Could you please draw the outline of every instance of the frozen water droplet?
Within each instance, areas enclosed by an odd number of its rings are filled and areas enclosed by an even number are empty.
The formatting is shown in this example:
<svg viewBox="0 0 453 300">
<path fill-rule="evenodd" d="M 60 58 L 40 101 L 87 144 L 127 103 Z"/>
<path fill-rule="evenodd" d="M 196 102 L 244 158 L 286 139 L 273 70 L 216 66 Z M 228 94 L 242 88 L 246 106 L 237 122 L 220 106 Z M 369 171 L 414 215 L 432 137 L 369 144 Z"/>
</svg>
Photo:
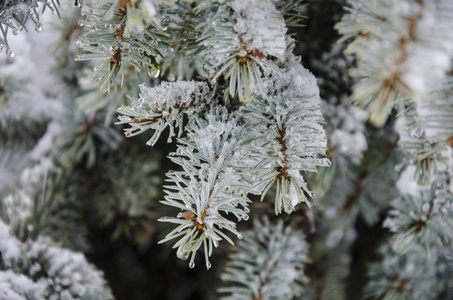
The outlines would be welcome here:
<svg viewBox="0 0 453 300">
<path fill-rule="evenodd" d="M 14 58 L 15 55 L 13 51 L 9 50 L 7 54 L 10 56 L 8 57 Z"/>
<path fill-rule="evenodd" d="M 237 236 L 238 239 L 243 239 L 243 236 L 240 232 Z"/>
<path fill-rule="evenodd" d="M 243 218 L 244 221 L 246 221 L 250 218 L 249 217 L 248 215 L 244 215 Z"/>
<path fill-rule="evenodd" d="M 211 267 L 211 264 L 208 260 L 206 263 L 207 270 L 208 268 L 208 271 Z"/>
<path fill-rule="evenodd" d="M 244 49 L 241 49 L 238 54 L 238 56 L 243 57 L 244 57 L 248 54 L 247 53 Z"/>
<path fill-rule="evenodd" d="M 189 269 L 190 267 L 191 269 L 195 267 L 195 263 L 193 262 L 192 261 L 189 265 Z"/>
<path fill-rule="evenodd" d="M 37 25 L 39 26 L 35 27 L 35 29 L 37 32 L 41 32 L 42 30 L 42 29 L 41 25 Z"/>
<path fill-rule="evenodd" d="M 426 213 L 429 211 L 429 207 L 430 207 L 429 203 L 424 203 L 422 207 L 423 212 Z"/>
<path fill-rule="evenodd" d="M 411 137 L 415 138 L 419 138 L 424 134 L 424 130 L 421 128 L 418 128 L 414 129 L 411 133 Z"/>
<path fill-rule="evenodd" d="M 187 260 L 189 256 L 189 253 L 188 252 L 180 253 L 179 254 L 179 250 L 177 253 L 177 257 L 182 260 Z"/>
<path fill-rule="evenodd" d="M 160 69 L 156 70 L 154 70 L 150 72 L 148 72 L 149 76 L 151 77 L 158 78 L 160 74 Z"/>
</svg>

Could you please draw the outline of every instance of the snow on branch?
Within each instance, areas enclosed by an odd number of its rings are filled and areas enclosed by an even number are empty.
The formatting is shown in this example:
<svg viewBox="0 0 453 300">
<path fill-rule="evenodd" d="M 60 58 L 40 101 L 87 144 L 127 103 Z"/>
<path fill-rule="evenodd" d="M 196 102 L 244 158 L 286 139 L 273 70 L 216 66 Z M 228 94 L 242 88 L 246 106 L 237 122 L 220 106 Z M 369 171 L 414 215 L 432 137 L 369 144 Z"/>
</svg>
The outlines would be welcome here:
<svg viewBox="0 0 453 300">
<path fill-rule="evenodd" d="M 405 159 L 406 163 L 412 163 L 416 166 L 414 178 L 419 185 L 429 185 L 438 178 L 439 174 L 447 169 L 451 163 L 449 158 L 451 155 L 452 148 L 449 144 L 450 139 L 446 139 L 444 134 L 442 139 L 436 139 L 428 138 L 419 118 L 413 109 L 408 109 L 405 115 L 400 117 L 395 124 L 400 136 L 399 146 L 407 155 Z M 428 133 L 431 134 L 436 131 L 428 128 Z M 448 108 L 446 107 L 443 109 L 448 113 Z M 438 121 L 443 121 L 438 115 Z M 441 131 L 445 133 L 445 129 Z"/>
<path fill-rule="evenodd" d="M 121 86 L 123 85 L 125 73 L 125 69 L 132 68 L 139 73 L 144 67 L 150 74 L 159 68 L 155 57 L 162 56 L 159 47 L 159 43 L 164 33 L 154 29 L 159 26 L 154 23 L 150 26 L 145 28 L 141 32 L 127 31 L 129 21 L 127 8 L 128 6 L 128 1 L 106 1 L 102 3 L 98 3 L 95 1 L 84 1 L 81 12 L 82 16 L 80 23 L 85 28 L 86 32 L 78 40 L 77 45 L 88 52 L 77 57 L 78 61 L 91 60 L 95 61 L 96 66 L 89 77 L 99 84 L 103 92 L 110 92 L 111 87 L 117 88 L 116 76 L 121 73 Z"/>
<path fill-rule="evenodd" d="M 317 172 L 317 166 L 330 166 L 328 158 L 318 158 L 326 154 L 326 139 L 324 130 L 320 124 L 323 120 L 320 107 L 319 91 L 314 76 L 300 65 L 293 57 L 288 63 L 287 70 L 281 70 L 282 75 L 269 77 L 265 82 L 265 86 L 268 91 L 268 96 L 264 99 L 257 97 L 245 106 L 245 117 L 251 129 L 247 149 L 250 153 L 250 157 L 256 160 L 256 165 L 252 168 L 255 175 L 256 191 L 264 197 L 273 184 L 277 182 L 277 189 L 275 201 L 275 214 L 281 213 L 282 208 L 288 213 L 292 212 L 298 203 L 305 202 L 309 207 L 313 206 L 306 197 L 312 195 L 299 171 L 310 172 Z"/>
<path fill-rule="evenodd" d="M 237 231 L 235 222 L 226 217 L 231 214 L 236 217 L 238 221 L 248 219 L 248 201 L 246 194 L 249 188 L 239 172 L 233 168 L 241 153 L 238 149 L 241 138 L 241 130 L 235 118 L 230 118 L 224 109 L 219 108 L 210 112 L 206 121 L 199 120 L 190 126 L 187 138 L 181 139 L 176 153 L 172 153 L 172 160 L 183 168 L 183 171 L 173 171 L 168 174 L 168 181 L 174 184 L 166 186 L 166 195 L 163 204 L 175 207 L 182 211 L 175 217 L 165 217 L 158 220 L 178 224 L 177 228 L 170 232 L 160 243 L 179 238 L 173 247 L 178 248 L 177 256 L 182 259 L 186 259 L 190 256 L 189 266 L 194 267 L 197 250 L 203 245 L 206 267 L 210 268 L 209 256 L 211 256 L 214 247 L 217 247 L 220 240 L 224 239 L 233 244 L 232 240 L 227 233 L 231 233 L 242 239 L 242 234 Z"/>
<path fill-rule="evenodd" d="M 35 26 L 36 31 L 42 31 L 39 10 L 44 13 L 46 9 L 51 11 L 53 13 L 57 13 L 59 17 L 59 0 L 7 0 L 0 3 L 0 53 L 4 48 L 7 55 L 14 57 L 14 53 L 9 47 L 7 38 L 10 31 L 16 36 L 19 32 L 23 30 L 27 31 L 26 23 L 31 20 Z M 39 7 L 41 3 L 42 9 Z"/>
<path fill-rule="evenodd" d="M 163 217 L 160 221 L 178 225 L 160 243 L 176 239 L 177 257 L 189 260 L 189 266 L 194 267 L 196 254 L 203 245 L 206 265 L 210 269 L 209 257 L 222 239 L 234 244 L 230 235 L 242 236 L 229 216 L 235 216 L 238 221 L 248 219 L 248 193 L 264 196 L 276 184 L 275 213 L 292 212 L 298 203 L 305 202 L 311 207 L 308 197 L 313 196 L 300 172 L 317 172 L 317 167 L 331 165 L 326 157 L 326 141 L 318 87 L 314 76 L 300 65 L 300 60 L 289 53 L 292 43 L 287 37 L 284 17 L 277 7 L 284 8 L 289 22 L 295 22 L 299 0 L 287 6 L 277 1 L 234 1 L 225 3 L 202 2 L 192 8 L 195 15 L 185 14 L 189 21 L 187 27 L 180 27 L 181 19 L 171 16 L 162 20 L 170 33 L 180 32 L 185 39 L 190 39 L 196 43 L 188 48 L 184 40 L 180 45 L 169 45 L 171 51 L 177 50 L 191 58 L 198 54 L 207 73 L 207 81 L 187 81 L 165 82 L 151 88 L 141 85 L 140 99 L 133 99 L 132 105 L 119 108 L 119 124 L 129 124 L 130 128 L 125 129 L 127 137 L 137 135 L 149 129 L 155 130 L 147 145 L 154 145 L 165 129 L 169 128 L 169 143 L 174 136 L 179 137 L 177 152 L 170 155 L 170 159 L 183 169 L 167 173 L 169 184 L 166 188 L 164 204 L 178 208 L 181 212 L 175 217 Z M 176 3 L 176 12 L 189 6 Z M 200 20 L 200 24 L 193 24 L 194 18 Z"/>
<path fill-rule="evenodd" d="M 395 238 L 394 247 L 398 252 L 403 253 L 407 252 L 416 243 L 430 245 L 438 245 L 440 246 L 452 243 L 453 237 L 453 233 L 449 230 L 444 230 L 453 226 L 453 215 L 452 202 L 453 198 L 450 192 L 444 189 L 433 189 L 420 191 L 416 196 L 407 194 L 400 197 L 392 202 L 392 207 L 383 226 L 390 229 L 391 232 L 395 233 Z"/>
<path fill-rule="evenodd" d="M 368 276 L 370 280 L 364 291 L 364 295 L 366 299 L 381 299 L 385 300 L 400 299 L 408 300 L 413 299 L 436 299 L 437 294 L 442 290 L 443 282 L 436 275 L 436 266 L 440 266 L 436 256 L 430 256 L 426 255 L 425 249 L 418 245 L 414 245 L 409 253 L 402 255 L 398 254 L 389 247 L 384 247 L 379 251 L 384 260 L 371 264 Z"/>
<path fill-rule="evenodd" d="M 357 67 L 349 72 L 356 81 L 353 88 L 352 101 L 367 109 L 370 114 L 370 121 L 377 126 L 383 125 L 395 103 L 408 96 L 413 97 L 417 102 L 419 97 L 423 97 L 442 86 L 445 81 L 446 72 L 450 70 L 453 53 L 453 37 L 452 24 L 453 4 L 447 0 L 424 1 L 396 0 L 383 2 L 379 1 L 350 0 L 349 13 L 335 26 L 343 36 L 342 41 L 355 38 L 346 48 L 346 53 L 357 55 Z"/>
<path fill-rule="evenodd" d="M 263 73 L 267 74 L 277 71 L 269 61 L 267 57 L 284 57 L 286 49 L 286 30 L 284 18 L 271 1 L 236 0 L 231 2 L 230 6 L 221 6 L 212 18 L 212 25 L 208 33 L 203 37 L 202 42 L 206 49 L 200 54 L 209 62 L 211 71 L 214 75 L 211 81 L 215 82 L 217 79 L 228 80 L 228 91 L 232 98 L 236 96 L 243 102 L 249 102 L 254 94 L 259 94 L 266 98 L 266 91 L 262 85 L 263 79 Z"/>
<path fill-rule="evenodd" d="M 47 299 L 51 300 L 64 299 L 89 299 L 98 300 L 113 299 L 111 293 L 104 280 L 102 273 L 89 264 L 83 255 L 54 245 L 48 238 L 43 238 L 21 242 L 11 234 L 11 230 L 7 224 L 0 220 L 0 250 L 2 254 L 0 258 L 0 299 Z"/>
<path fill-rule="evenodd" d="M 220 293 L 229 295 L 220 298 L 226 300 L 274 299 L 289 300 L 301 295 L 304 290 L 304 285 L 308 283 L 308 279 L 304 272 L 304 265 L 309 262 L 307 245 L 304 234 L 287 226 L 280 221 L 276 224 L 272 224 L 265 217 L 262 222 L 254 221 L 254 229 L 244 233 L 244 239 L 240 241 L 229 259 L 221 278 L 229 286 L 218 289 Z"/>
<path fill-rule="evenodd" d="M 139 99 L 133 99 L 132 106 L 123 106 L 117 110 L 121 115 L 118 124 L 129 124 L 131 127 L 125 130 L 126 137 L 130 137 L 139 134 L 149 129 L 155 129 L 154 134 L 147 144 L 152 146 L 156 143 L 164 130 L 169 127 L 170 131 L 168 139 L 169 143 L 175 135 L 175 128 L 178 128 L 178 138 L 183 133 L 183 118 L 185 114 L 191 116 L 198 113 L 210 99 L 210 91 L 208 85 L 204 82 L 199 82 L 191 81 L 189 82 L 179 81 L 172 83 L 165 82 L 156 87 L 150 88 L 140 84 L 141 93 Z"/>
</svg>

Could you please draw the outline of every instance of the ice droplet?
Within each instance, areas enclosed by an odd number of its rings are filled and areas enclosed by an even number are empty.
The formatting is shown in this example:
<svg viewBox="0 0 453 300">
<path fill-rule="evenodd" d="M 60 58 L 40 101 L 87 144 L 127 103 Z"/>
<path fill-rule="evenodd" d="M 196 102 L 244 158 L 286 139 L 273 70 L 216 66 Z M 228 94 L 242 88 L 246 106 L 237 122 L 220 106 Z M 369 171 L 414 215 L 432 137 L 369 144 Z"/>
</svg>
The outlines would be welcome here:
<svg viewBox="0 0 453 300">
<path fill-rule="evenodd" d="M 244 49 L 241 49 L 238 54 L 238 56 L 243 57 L 244 57 L 248 54 L 247 53 Z"/>
<path fill-rule="evenodd" d="M 42 30 L 42 29 L 41 25 L 37 25 L 39 26 L 35 27 L 35 29 L 37 32 L 41 32 Z"/>
<path fill-rule="evenodd" d="M 189 265 L 189 268 L 193 269 L 195 267 L 195 263 L 193 262 L 192 261 Z"/>
<path fill-rule="evenodd" d="M 149 71 L 148 74 L 150 77 L 158 78 L 160 74 L 160 69 L 157 70 Z"/>
<path fill-rule="evenodd" d="M 414 129 L 411 133 L 411 137 L 415 138 L 419 138 L 424 134 L 424 130 L 421 128 L 418 128 Z"/>
<path fill-rule="evenodd" d="M 237 236 L 238 239 L 242 239 L 243 237 L 243 236 L 240 232 Z"/>
<path fill-rule="evenodd" d="M 430 206 L 428 203 L 424 203 L 422 207 L 422 209 L 424 213 L 428 213 Z"/>
<path fill-rule="evenodd" d="M 211 264 L 208 260 L 206 263 L 207 270 L 208 268 L 208 271 L 211 267 Z"/>
<path fill-rule="evenodd" d="M 189 253 L 188 252 L 185 252 L 181 253 L 177 253 L 177 257 L 182 260 L 187 260 L 189 256 Z"/>
</svg>

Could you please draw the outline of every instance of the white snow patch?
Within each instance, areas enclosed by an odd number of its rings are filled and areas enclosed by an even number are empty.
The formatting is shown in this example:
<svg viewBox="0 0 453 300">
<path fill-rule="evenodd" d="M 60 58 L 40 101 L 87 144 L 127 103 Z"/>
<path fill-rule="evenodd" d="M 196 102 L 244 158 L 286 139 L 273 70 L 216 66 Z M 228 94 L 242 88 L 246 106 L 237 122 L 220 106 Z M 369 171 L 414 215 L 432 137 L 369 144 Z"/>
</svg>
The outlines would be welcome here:
<svg viewBox="0 0 453 300">
<path fill-rule="evenodd" d="M 47 286 L 44 280 L 33 282 L 32 280 L 21 274 L 17 274 L 10 270 L 0 271 L 0 299 L 16 300 L 35 299 L 44 299 Z"/>
<path fill-rule="evenodd" d="M 426 187 L 417 184 L 415 177 L 416 166 L 412 165 L 408 165 L 401 174 L 396 184 L 397 187 L 402 194 L 408 194 L 414 196 L 415 196 L 419 195 L 422 190 L 426 189 Z"/>
<path fill-rule="evenodd" d="M 9 264 L 10 260 L 21 255 L 20 245 L 20 241 L 18 239 L 11 235 L 9 226 L 2 221 L 0 221 L 0 251 L 2 259 L 3 260 Z"/>
<path fill-rule="evenodd" d="M 243 41 L 247 46 L 247 50 L 258 50 L 268 55 L 283 57 L 286 49 L 286 41 L 285 36 L 287 31 L 283 17 L 272 2 L 268 0 L 233 0 L 231 6 L 234 11 L 236 19 L 235 31 L 241 36 Z"/>
</svg>

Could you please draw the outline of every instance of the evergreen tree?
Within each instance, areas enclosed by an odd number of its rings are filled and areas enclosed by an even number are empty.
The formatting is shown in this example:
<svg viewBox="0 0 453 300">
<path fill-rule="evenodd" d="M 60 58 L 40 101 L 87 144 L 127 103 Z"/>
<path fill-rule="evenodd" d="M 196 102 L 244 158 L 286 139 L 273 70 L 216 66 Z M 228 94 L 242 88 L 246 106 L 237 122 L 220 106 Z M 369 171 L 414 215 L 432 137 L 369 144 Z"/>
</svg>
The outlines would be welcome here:
<svg viewBox="0 0 453 300">
<path fill-rule="evenodd" d="M 453 87 L 453 2 L 446 0 L 121 0 L 38 1 L 7 0 L 0 3 L 0 299 L 301 299 L 453 299 L 453 181 Z"/>
</svg>

